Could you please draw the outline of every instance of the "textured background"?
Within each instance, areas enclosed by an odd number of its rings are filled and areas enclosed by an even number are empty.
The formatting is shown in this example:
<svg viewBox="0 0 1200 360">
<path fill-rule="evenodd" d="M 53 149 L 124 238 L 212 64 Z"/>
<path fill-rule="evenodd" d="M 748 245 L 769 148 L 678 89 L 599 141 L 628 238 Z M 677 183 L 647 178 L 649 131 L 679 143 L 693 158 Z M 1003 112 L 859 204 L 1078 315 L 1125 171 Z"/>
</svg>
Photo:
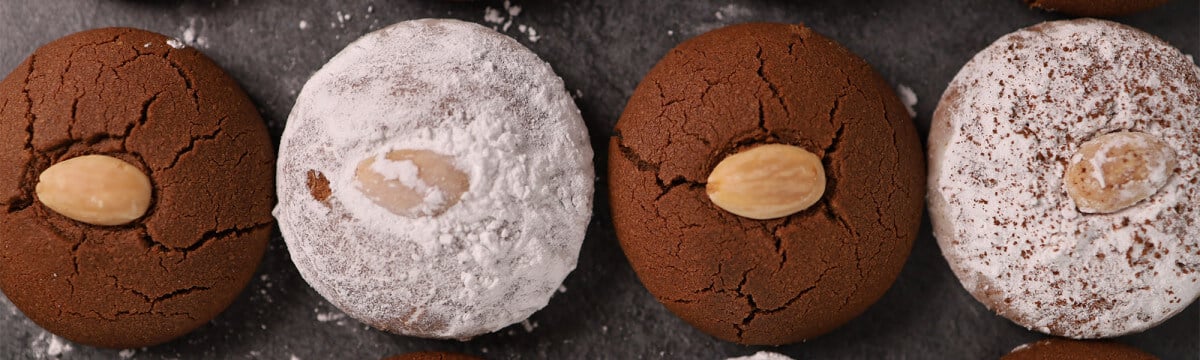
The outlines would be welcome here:
<svg viewBox="0 0 1200 360">
<path fill-rule="evenodd" d="M 162 0 L 0 0 L 0 74 L 11 70 L 39 45 L 75 31 L 104 26 L 135 26 L 175 36 L 201 49 L 238 79 L 259 106 L 277 140 L 292 104 L 304 81 L 329 58 L 359 35 L 398 21 L 428 17 L 451 17 L 493 25 L 521 41 L 554 66 L 576 98 L 591 131 L 600 175 L 604 173 L 608 134 L 642 75 L 670 48 L 686 38 L 728 24 L 750 21 L 804 22 L 867 59 L 890 83 L 912 87 L 919 98 L 917 124 L 923 134 L 943 87 L 972 55 L 1003 34 L 1056 16 L 1026 9 L 1018 0 L 672 0 L 516 0 L 522 11 L 512 17 L 500 1 L 459 3 L 434 0 L 230 0 L 208 1 Z M 298 275 L 277 235 L 257 277 L 235 304 L 212 323 L 177 341 L 153 348 L 121 351 L 94 349 L 66 342 L 39 329 L 0 296 L 0 358 L 271 359 L 371 359 L 415 350 L 457 350 L 496 359 L 539 358 L 570 359 L 721 359 L 760 350 L 714 340 L 673 317 L 643 289 L 622 255 L 612 231 L 603 174 L 598 184 L 595 216 L 576 271 L 546 309 L 534 315 L 528 322 L 467 342 L 422 340 L 381 333 L 347 318 L 312 291 Z M 832 333 L 804 343 L 773 349 L 802 359 L 901 358 L 926 359 L 994 359 L 1018 345 L 1041 337 L 988 312 L 961 288 L 940 255 L 927 223 L 899 280 L 879 302 L 860 317 Z M 1200 54 L 1200 0 L 1176 0 L 1164 7 L 1120 20 L 1161 37 L 1190 54 Z M 1200 309 L 1195 305 L 1154 330 L 1120 339 L 1168 359 L 1200 359 Z M 488 7 L 500 10 L 486 17 Z"/>
</svg>

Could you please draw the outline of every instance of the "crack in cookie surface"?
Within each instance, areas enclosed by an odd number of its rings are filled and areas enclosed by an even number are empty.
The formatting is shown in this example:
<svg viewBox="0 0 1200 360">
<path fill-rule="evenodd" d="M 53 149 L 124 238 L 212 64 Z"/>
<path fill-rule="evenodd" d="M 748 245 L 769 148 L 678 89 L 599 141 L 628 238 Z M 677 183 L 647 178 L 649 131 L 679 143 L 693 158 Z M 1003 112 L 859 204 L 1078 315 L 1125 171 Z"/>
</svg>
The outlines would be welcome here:
<svg viewBox="0 0 1200 360">
<path fill-rule="evenodd" d="M 40 326 L 69 339 L 91 345 L 109 347 L 141 347 L 169 340 L 205 323 L 231 303 L 250 278 L 266 246 L 273 223 L 270 213 L 274 156 L 264 126 L 253 105 L 226 74 L 194 49 L 175 49 L 166 44 L 167 37 L 138 30 L 112 28 L 71 35 L 40 48 L 0 84 L 0 138 L 0 161 L 13 169 L 0 177 L 0 198 L 6 210 L 0 213 L 0 228 L 10 235 L 0 239 L 0 286 L 14 303 Z M 127 225 L 104 227 L 86 225 L 53 212 L 39 203 L 33 188 L 41 171 L 60 161 L 92 153 L 112 156 L 134 165 L 149 176 L 154 189 L 150 209 L 143 217 Z"/>
<path fill-rule="evenodd" d="M 919 141 L 904 109 L 869 66 L 829 40 L 798 26 L 756 24 L 728 27 L 689 41 L 672 50 L 646 77 L 631 99 L 610 141 L 610 182 L 614 221 L 622 247 L 646 287 L 671 310 L 700 329 L 727 340 L 750 344 L 784 344 L 824 333 L 864 311 L 892 282 L 907 256 L 920 219 L 924 169 Z M 781 219 L 760 221 L 737 217 L 714 206 L 705 193 L 706 176 L 723 157 L 765 143 L 797 145 L 821 156 L 829 178 L 825 196 L 813 207 Z"/>
</svg>

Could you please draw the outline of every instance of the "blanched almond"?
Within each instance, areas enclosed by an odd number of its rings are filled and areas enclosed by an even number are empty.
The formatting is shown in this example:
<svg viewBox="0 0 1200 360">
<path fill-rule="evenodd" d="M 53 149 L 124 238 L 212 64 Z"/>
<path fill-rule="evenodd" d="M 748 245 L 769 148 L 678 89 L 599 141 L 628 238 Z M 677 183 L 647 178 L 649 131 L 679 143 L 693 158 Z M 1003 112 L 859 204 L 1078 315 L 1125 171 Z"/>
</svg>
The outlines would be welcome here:
<svg viewBox="0 0 1200 360">
<path fill-rule="evenodd" d="M 784 217 L 806 209 L 818 201 L 823 195 L 826 184 L 826 178 L 821 159 L 812 153 L 796 146 L 771 144 L 756 147 L 727 157 L 719 163 L 708 177 L 706 191 L 712 202 L 723 209 L 740 216 L 762 220 Z"/>
</svg>

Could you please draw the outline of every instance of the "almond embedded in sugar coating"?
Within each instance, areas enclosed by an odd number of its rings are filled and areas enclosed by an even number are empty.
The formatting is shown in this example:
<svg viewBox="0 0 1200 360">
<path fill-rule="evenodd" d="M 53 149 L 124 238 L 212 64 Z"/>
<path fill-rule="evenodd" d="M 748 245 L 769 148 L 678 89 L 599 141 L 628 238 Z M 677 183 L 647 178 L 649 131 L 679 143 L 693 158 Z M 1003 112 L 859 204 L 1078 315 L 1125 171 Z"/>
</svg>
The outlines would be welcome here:
<svg viewBox="0 0 1200 360">
<path fill-rule="evenodd" d="M 1044 22 L 1004 36 L 974 56 L 948 86 L 934 114 L 929 133 L 929 206 L 932 229 L 945 258 L 965 289 L 988 308 L 1030 330 L 1077 339 L 1115 337 L 1147 330 L 1178 314 L 1200 295 L 1200 223 L 1195 222 L 1200 195 L 1200 116 L 1200 72 L 1195 64 L 1176 48 L 1150 34 L 1119 23 L 1093 19 Z M 1113 137 L 1136 139 L 1125 146 L 1082 145 L 1087 141 L 1103 144 Z M 1104 187 L 1132 185 L 1134 190 L 1122 195 Z M 1133 203 L 1116 213 L 1081 213 L 1080 209 L 1114 210 Z M 1178 164 L 1171 166 L 1165 145 L 1169 143 Z"/>
<path fill-rule="evenodd" d="M 1082 144 L 1067 168 L 1064 180 L 1066 190 L 1080 211 L 1086 213 L 1111 213 L 1127 208 L 1151 196 L 1165 185 L 1178 166 L 1176 151 L 1156 136 L 1140 132 L 1123 131 L 1103 135 Z"/>
<path fill-rule="evenodd" d="M 409 150 L 405 149 L 392 151 L 362 160 L 356 168 L 357 188 L 378 205 L 397 215 L 409 217 L 428 216 L 437 216 L 458 203 L 462 196 L 469 188 L 469 180 L 467 174 L 455 167 L 453 158 L 427 150 Z"/>
</svg>

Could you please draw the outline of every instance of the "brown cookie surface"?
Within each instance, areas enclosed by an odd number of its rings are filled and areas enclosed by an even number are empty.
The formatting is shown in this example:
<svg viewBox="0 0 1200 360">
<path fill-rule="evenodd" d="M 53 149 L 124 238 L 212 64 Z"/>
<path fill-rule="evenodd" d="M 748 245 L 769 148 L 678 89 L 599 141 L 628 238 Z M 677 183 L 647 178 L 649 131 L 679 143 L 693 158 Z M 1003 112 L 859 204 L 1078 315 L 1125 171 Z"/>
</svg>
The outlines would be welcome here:
<svg viewBox="0 0 1200 360">
<path fill-rule="evenodd" d="M 1171 0 L 1022 0 L 1031 7 L 1079 16 L 1090 16 L 1105 17 L 1126 15 L 1150 9 L 1165 4 Z"/>
<path fill-rule="evenodd" d="M 410 353 L 402 355 L 399 355 L 387 358 L 384 360 L 480 360 L 483 358 L 458 353 L 444 352 L 418 352 L 414 353 Z"/>
<path fill-rule="evenodd" d="M 1159 358 L 1130 346 L 1112 342 L 1092 341 L 1082 341 L 1054 338 L 1039 341 L 1021 346 L 1001 358 L 1001 360 L 1155 360 Z"/>
<path fill-rule="evenodd" d="M 910 117 L 889 86 L 862 60 L 828 38 L 796 24 L 743 24 L 715 30 L 677 46 L 651 70 L 633 94 L 610 142 L 610 187 L 616 233 L 627 256 L 645 286 L 670 310 L 699 329 L 723 339 L 746 344 L 785 344 L 824 334 L 863 312 L 887 290 L 898 274 L 909 252 L 921 218 L 925 168 L 920 143 Z M 799 146 L 822 158 L 828 183 L 823 198 L 808 209 L 780 219 L 754 220 L 733 215 L 714 205 L 706 195 L 705 180 L 717 163 L 732 153 L 769 142 Z"/>
<path fill-rule="evenodd" d="M 99 347 L 130 348 L 154 345 L 176 338 L 206 323 L 231 304 L 255 271 L 267 244 L 272 226 L 273 152 L 266 129 L 253 104 L 232 79 L 201 53 L 159 34 L 128 28 L 107 28 L 73 34 L 41 47 L 0 83 L 0 163 L 7 168 L 0 172 L 0 232 L 0 288 L 18 308 L 41 327 L 75 342 Z M 34 189 L 42 172 L 50 166 L 81 155 L 107 155 L 128 162 L 148 176 L 153 187 L 151 206 L 144 216 L 123 226 L 96 226 L 72 220 L 44 206 Z"/>
</svg>

